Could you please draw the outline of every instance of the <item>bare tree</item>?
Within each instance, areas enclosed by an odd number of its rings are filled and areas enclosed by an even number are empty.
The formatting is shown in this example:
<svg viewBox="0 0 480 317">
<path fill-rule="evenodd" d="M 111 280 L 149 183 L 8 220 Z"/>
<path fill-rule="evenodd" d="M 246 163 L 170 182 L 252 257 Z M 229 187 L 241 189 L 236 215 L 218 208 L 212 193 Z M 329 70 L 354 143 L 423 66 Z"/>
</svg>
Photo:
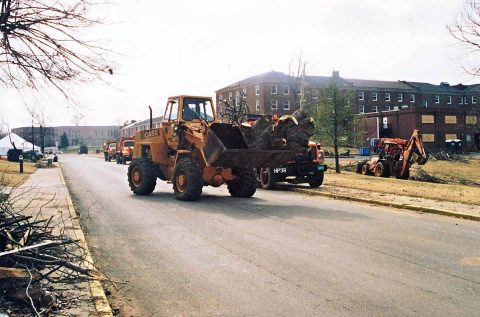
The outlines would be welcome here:
<svg viewBox="0 0 480 317">
<path fill-rule="evenodd" d="M 64 88 L 64 83 L 72 81 L 84 81 L 95 78 L 101 78 L 101 74 L 105 72 L 113 74 L 112 69 L 106 65 L 105 54 L 109 52 L 96 43 L 83 38 L 78 32 L 101 23 L 99 19 L 88 17 L 93 5 L 98 4 L 84 0 L 58 1 L 42 0 L 0 0 L 0 84 L 9 87 L 21 88 L 26 86 L 36 88 L 44 84 L 52 85 L 58 89 L 68 98 Z"/>
<path fill-rule="evenodd" d="M 301 110 L 305 109 L 307 100 L 306 91 L 307 84 L 306 81 L 307 67 L 309 63 L 308 61 L 304 60 L 302 51 L 300 54 L 290 60 L 288 67 L 289 70 L 288 73 L 290 80 L 290 85 L 293 89 L 293 93 L 296 105 L 298 103 Z"/>
<path fill-rule="evenodd" d="M 220 117 L 226 119 L 231 123 L 239 125 L 246 119 L 246 115 L 250 112 L 246 100 L 246 95 L 242 92 L 239 91 L 236 95 L 234 99 L 230 100 L 223 100 L 219 112 Z"/>
<path fill-rule="evenodd" d="M 457 40 L 471 53 L 476 54 L 480 52 L 480 0 L 466 0 L 463 9 L 459 14 L 455 22 L 451 25 L 447 26 L 449 33 Z M 480 74 L 480 65 L 475 65 L 463 66 L 463 69 L 469 74 L 476 76 Z"/>
</svg>

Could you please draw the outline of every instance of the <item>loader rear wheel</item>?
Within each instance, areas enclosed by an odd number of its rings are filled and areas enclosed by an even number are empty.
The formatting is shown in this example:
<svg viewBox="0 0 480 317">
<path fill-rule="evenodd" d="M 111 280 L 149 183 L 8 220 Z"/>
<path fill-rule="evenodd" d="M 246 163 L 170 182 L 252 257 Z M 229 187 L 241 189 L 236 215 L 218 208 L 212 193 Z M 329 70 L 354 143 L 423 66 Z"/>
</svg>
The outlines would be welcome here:
<svg viewBox="0 0 480 317">
<path fill-rule="evenodd" d="M 369 169 L 369 164 L 365 163 L 362 167 L 361 170 L 361 174 L 366 175 L 370 175 L 372 174 Z"/>
<path fill-rule="evenodd" d="M 157 176 L 155 167 L 149 159 L 145 158 L 139 158 L 134 160 L 133 160 L 129 166 L 127 174 L 128 178 L 129 185 L 132 191 L 136 195 L 148 195 L 152 193 L 155 189 Z"/>
<path fill-rule="evenodd" d="M 194 201 L 199 199 L 201 195 L 203 186 L 203 181 L 201 169 L 198 163 L 194 159 L 190 158 L 181 158 L 177 163 L 173 175 L 173 187 L 175 196 L 178 200 L 189 201 Z"/>
<path fill-rule="evenodd" d="M 262 189 L 269 190 L 274 188 L 275 184 L 275 177 L 273 173 L 273 169 L 271 168 L 261 168 L 259 174 L 260 185 Z"/>
<path fill-rule="evenodd" d="M 388 167 L 384 164 L 382 162 L 378 162 L 376 166 L 375 167 L 375 176 L 380 177 L 389 177 L 389 174 Z"/>
<path fill-rule="evenodd" d="M 324 173 L 322 172 L 316 175 L 314 180 L 309 182 L 310 187 L 315 188 L 316 188 L 322 185 L 324 178 Z"/>
<path fill-rule="evenodd" d="M 362 162 L 358 162 L 356 165 L 356 167 L 355 172 L 360 174 L 361 173 L 362 173 L 363 166 L 367 165 L 366 164 L 366 162 L 364 161 Z"/>
<path fill-rule="evenodd" d="M 232 197 L 240 197 L 245 198 L 253 196 L 256 191 L 257 185 L 257 175 L 255 169 L 251 168 L 238 168 L 233 171 L 236 176 L 237 176 L 234 180 L 227 182 L 227 187 Z"/>
</svg>

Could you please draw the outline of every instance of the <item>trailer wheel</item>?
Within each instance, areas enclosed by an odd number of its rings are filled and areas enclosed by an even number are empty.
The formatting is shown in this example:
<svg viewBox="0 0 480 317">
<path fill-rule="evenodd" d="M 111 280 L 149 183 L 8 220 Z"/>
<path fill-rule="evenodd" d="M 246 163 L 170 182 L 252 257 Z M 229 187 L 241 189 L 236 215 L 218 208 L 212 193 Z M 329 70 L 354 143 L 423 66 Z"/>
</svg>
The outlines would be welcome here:
<svg viewBox="0 0 480 317">
<path fill-rule="evenodd" d="M 104 153 L 104 156 L 105 162 L 108 161 L 108 154 L 106 153 Z"/>
<path fill-rule="evenodd" d="M 381 162 L 377 162 L 377 164 L 375 167 L 375 176 L 380 177 L 389 177 L 389 173 L 388 168 L 386 165 Z"/>
<path fill-rule="evenodd" d="M 357 162 L 355 171 L 357 172 L 355 173 L 360 173 L 358 174 L 362 173 L 363 168 L 366 164 L 366 162 L 364 161 L 360 162 Z"/>
<path fill-rule="evenodd" d="M 311 188 L 316 188 L 322 185 L 323 183 L 324 177 L 324 173 L 322 172 L 323 173 L 318 173 L 313 181 L 308 182 Z"/>
<path fill-rule="evenodd" d="M 257 176 L 256 172 L 254 168 L 238 168 L 233 171 L 237 178 L 231 181 L 227 182 L 227 187 L 232 197 L 240 197 L 245 198 L 253 196 L 256 191 L 257 185 Z"/>
<path fill-rule="evenodd" d="M 122 164 L 125 165 L 126 165 L 126 157 L 124 156 L 122 156 Z"/>
<path fill-rule="evenodd" d="M 201 169 L 198 163 L 194 159 L 190 158 L 181 158 L 177 163 L 174 170 L 173 177 L 173 187 L 175 196 L 178 200 L 189 201 L 194 201 L 199 199 L 201 195 L 203 186 L 203 179 Z"/>
<path fill-rule="evenodd" d="M 275 182 L 275 177 L 273 173 L 273 169 L 271 168 L 261 168 L 259 174 L 260 185 L 262 189 L 269 190 L 274 188 L 276 181 Z"/>
<path fill-rule="evenodd" d="M 139 158 L 132 161 L 132 162 L 129 166 L 127 174 L 128 178 L 129 185 L 132 191 L 136 195 L 147 195 L 151 194 L 154 190 L 156 185 L 156 180 L 157 176 L 155 167 L 149 159 L 145 158 Z"/>
</svg>

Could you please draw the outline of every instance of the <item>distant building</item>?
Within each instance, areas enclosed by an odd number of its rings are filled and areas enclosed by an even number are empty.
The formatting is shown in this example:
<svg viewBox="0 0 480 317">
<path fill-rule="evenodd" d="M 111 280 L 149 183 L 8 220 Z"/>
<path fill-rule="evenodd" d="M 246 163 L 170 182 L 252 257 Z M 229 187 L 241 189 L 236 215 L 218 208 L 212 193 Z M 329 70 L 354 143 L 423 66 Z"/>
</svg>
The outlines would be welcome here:
<svg viewBox="0 0 480 317">
<path fill-rule="evenodd" d="M 346 89 L 352 89 L 356 95 L 354 107 L 357 114 L 366 117 L 369 133 L 368 138 L 377 137 L 394 137 L 409 138 L 414 128 L 419 129 L 422 134 L 425 147 L 430 151 L 442 150 L 447 139 L 458 139 L 463 141 L 464 149 L 468 151 L 480 151 L 480 85 L 453 85 L 443 82 L 438 85 L 427 83 L 404 81 L 385 81 L 341 78 L 339 72 L 335 71 L 331 76 L 304 76 L 301 80 L 304 88 L 303 97 L 305 104 L 313 105 L 317 104 L 324 87 L 332 81 Z M 251 114 L 290 114 L 299 108 L 300 92 L 299 80 L 291 76 L 278 72 L 269 72 L 244 79 L 216 91 L 217 109 L 221 110 L 225 101 L 234 103 L 241 98 L 245 99 Z"/>
<path fill-rule="evenodd" d="M 121 136 L 124 137 L 134 137 L 136 132 L 150 129 L 150 119 L 145 119 L 147 120 L 133 122 L 121 128 Z M 152 118 L 152 122 L 153 128 L 159 128 L 161 123 L 163 119 L 163 115 L 158 117 Z"/>
<path fill-rule="evenodd" d="M 120 135 L 120 126 L 61 126 L 57 127 L 45 127 L 45 136 L 44 141 L 46 147 L 57 146 L 60 142 L 60 138 L 63 133 L 66 133 L 70 145 L 73 146 L 86 145 L 90 147 L 101 147 L 105 139 L 117 139 Z M 13 132 L 30 142 L 35 141 L 35 144 L 40 146 L 40 127 L 34 127 L 34 138 L 32 138 L 32 127 L 21 127 L 12 129 Z"/>
</svg>

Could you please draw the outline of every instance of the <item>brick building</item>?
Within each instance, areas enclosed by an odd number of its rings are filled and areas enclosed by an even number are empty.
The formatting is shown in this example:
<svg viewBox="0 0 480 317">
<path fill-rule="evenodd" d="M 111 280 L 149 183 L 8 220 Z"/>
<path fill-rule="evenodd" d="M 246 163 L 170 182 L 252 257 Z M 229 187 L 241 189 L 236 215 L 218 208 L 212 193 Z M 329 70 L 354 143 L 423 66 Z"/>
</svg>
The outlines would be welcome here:
<svg viewBox="0 0 480 317">
<path fill-rule="evenodd" d="M 414 128 L 419 129 L 423 135 L 425 147 L 430 151 L 442 150 L 446 139 L 458 139 L 463 141 L 464 147 L 467 151 L 480 151 L 480 85 L 464 85 L 460 84 L 452 86 L 445 82 L 436 85 L 427 83 L 404 81 L 384 81 L 341 78 L 339 72 L 334 71 L 331 76 L 305 76 L 302 80 L 304 103 L 311 106 L 318 102 L 322 88 L 333 81 L 342 87 L 353 90 L 356 96 L 354 106 L 357 114 L 366 117 L 366 124 L 369 132 L 365 141 L 365 145 L 371 137 L 396 137 L 409 138 Z M 221 109 L 225 101 L 235 102 L 240 98 L 244 98 L 251 114 L 290 114 L 299 108 L 300 92 L 299 81 L 291 76 L 278 72 L 269 72 L 245 79 L 216 91 L 217 108 Z"/>
</svg>

